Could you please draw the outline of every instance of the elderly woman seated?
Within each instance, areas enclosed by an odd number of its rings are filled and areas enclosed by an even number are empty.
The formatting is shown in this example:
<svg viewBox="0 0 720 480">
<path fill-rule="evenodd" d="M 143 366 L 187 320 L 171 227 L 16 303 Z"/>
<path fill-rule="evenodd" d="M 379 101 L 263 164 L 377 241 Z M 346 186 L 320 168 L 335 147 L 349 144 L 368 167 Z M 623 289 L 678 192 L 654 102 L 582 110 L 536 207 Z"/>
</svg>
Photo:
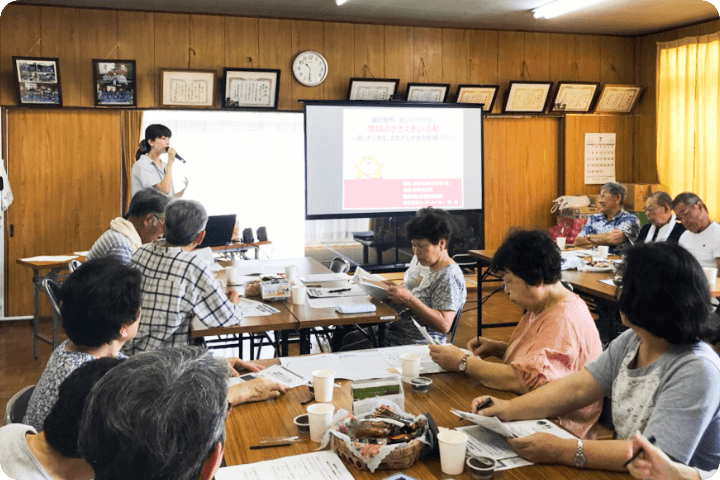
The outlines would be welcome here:
<svg viewBox="0 0 720 480">
<path fill-rule="evenodd" d="M 416 287 L 411 290 L 387 281 L 389 299 L 402 311 L 400 319 L 389 326 L 386 332 L 386 345 L 426 344 L 427 342 L 412 320 L 426 327 L 429 335 L 439 342 L 444 343 L 456 314 L 465 302 L 466 294 L 465 281 L 461 268 L 450 258 L 447 248 L 451 232 L 448 212 L 440 209 L 427 208 L 419 211 L 417 216 L 410 221 L 407 227 L 407 234 L 420 265 L 428 267 L 427 277 Z M 374 347 L 372 341 L 362 332 L 353 332 L 344 336 L 342 343 L 342 350 L 353 350 Z"/>
<path fill-rule="evenodd" d="M 602 350 L 598 332 L 585 302 L 560 283 L 561 256 L 553 241 L 544 231 L 516 231 L 507 237 L 494 256 L 490 268 L 501 276 L 510 299 L 526 311 L 511 336 L 509 343 L 478 337 L 471 340 L 467 346 L 473 355 L 453 346 L 430 346 L 432 359 L 448 371 L 463 371 L 474 380 L 488 387 L 522 394 L 582 369 L 586 363 L 599 355 Z M 580 437 L 594 436 L 593 426 L 599 417 L 601 406 L 599 401 L 560 417 L 560 424 Z M 489 356 L 501 359 L 502 363 L 486 361 Z"/>
<path fill-rule="evenodd" d="M 544 433 L 509 440 L 520 455 L 535 463 L 557 463 L 584 468 L 614 470 L 624 470 L 633 435 L 639 431 L 646 437 L 655 436 L 657 447 L 674 460 L 702 470 L 717 469 L 720 459 L 720 359 L 707 343 L 701 340 L 714 328 L 711 309 L 708 283 L 697 260 L 685 248 L 667 243 L 652 243 L 631 247 L 627 253 L 618 304 L 622 322 L 630 328 L 610 344 L 609 348 L 582 370 L 509 401 L 493 399 L 493 405 L 478 412 L 505 421 L 557 416 L 593 403 L 606 395 L 612 398 L 612 416 L 617 439 L 604 441 L 564 439 Z M 479 397 L 472 402 L 473 410 L 488 397 Z"/>
</svg>

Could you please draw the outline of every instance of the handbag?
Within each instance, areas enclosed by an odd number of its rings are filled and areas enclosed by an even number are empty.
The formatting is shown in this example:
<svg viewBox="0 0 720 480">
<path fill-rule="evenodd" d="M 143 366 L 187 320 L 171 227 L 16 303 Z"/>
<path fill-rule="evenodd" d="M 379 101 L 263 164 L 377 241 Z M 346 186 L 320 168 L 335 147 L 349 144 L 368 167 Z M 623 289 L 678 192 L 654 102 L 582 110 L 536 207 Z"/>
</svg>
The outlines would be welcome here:
<svg viewBox="0 0 720 480">
<path fill-rule="evenodd" d="M 559 210 L 569 209 L 573 209 L 590 206 L 590 201 L 589 197 L 585 196 L 562 196 L 553 200 L 553 204 L 551 208 L 551 213 L 554 213 Z"/>
<path fill-rule="evenodd" d="M 566 245 L 574 244 L 576 238 L 587 221 L 587 218 L 561 218 L 555 226 L 550 229 L 549 233 L 554 242 L 557 237 L 566 237 Z"/>
</svg>

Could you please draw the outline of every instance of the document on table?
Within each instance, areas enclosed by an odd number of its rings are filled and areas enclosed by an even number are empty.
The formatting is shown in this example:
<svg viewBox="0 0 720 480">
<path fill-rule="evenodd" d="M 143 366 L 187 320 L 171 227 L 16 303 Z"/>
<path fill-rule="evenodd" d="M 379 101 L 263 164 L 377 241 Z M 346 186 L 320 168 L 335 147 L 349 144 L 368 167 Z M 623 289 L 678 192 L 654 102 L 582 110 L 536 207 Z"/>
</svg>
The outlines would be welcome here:
<svg viewBox="0 0 720 480">
<path fill-rule="evenodd" d="M 315 288 L 308 287 L 307 292 L 310 297 L 326 298 L 333 297 L 344 297 L 363 296 L 367 296 L 367 293 L 357 285 L 348 283 L 348 284 L 341 287 Z"/>
<path fill-rule="evenodd" d="M 496 470 L 505 470 L 533 464 L 531 462 L 520 457 L 504 436 L 479 425 L 475 426 L 463 427 L 456 429 L 468 434 L 468 454 L 475 456 L 483 456 L 495 459 L 498 463 Z M 548 420 L 529 420 L 503 423 L 504 428 L 511 430 L 519 437 L 525 436 L 540 432 L 550 433 L 559 437 L 575 439 L 576 437 L 554 424 Z"/>
<path fill-rule="evenodd" d="M 281 365 L 274 365 L 258 372 L 253 372 L 244 374 L 237 377 L 229 377 L 227 380 L 228 387 L 257 378 L 266 378 L 275 382 L 286 386 L 289 388 L 293 388 L 304 385 L 308 383 L 306 379 Z"/>
<path fill-rule="evenodd" d="M 413 353 L 421 355 L 421 360 L 420 373 L 425 374 L 445 372 L 445 370 L 432 360 L 429 353 L 429 349 L 427 345 L 412 345 L 410 346 L 402 346 L 381 348 L 376 350 L 385 360 L 391 366 L 395 368 L 400 372 L 401 370 L 401 361 L 400 356 L 405 353 Z"/>
<path fill-rule="evenodd" d="M 269 305 L 259 301 L 253 300 L 241 296 L 240 301 L 237 305 L 242 312 L 244 316 L 248 317 L 261 316 L 267 316 L 281 311 Z"/>
<path fill-rule="evenodd" d="M 295 480 L 353 480 L 354 478 L 337 454 L 331 451 L 319 451 L 306 454 L 286 457 L 257 463 L 220 468 L 215 475 L 216 480 L 262 480 L 278 478 L 285 478 Z"/>
<path fill-rule="evenodd" d="M 336 281 L 348 280 L 351 278 L 345 273 L 324 273 L 320 274 L 312 274 L 297 276 L 303 283 L 306 283 Z"/>
<path fill-rule="evenodd" d="M 68 262 L 78 257 L 74 256 L 65 256 L 40 256 L 25 258 L 21 260 L 31 262 Z"/>
<path fill-rule="evenodd" d="M 311 308 L 335 308 L 341 305 L 364 305 L 370 303 L 370 297 L 366 295 L 362 296 L 342 297 L 318 298 L 308 298 L 307 301 Z"/>
<path fill-rule="evenodd" d="M 392 367 L 377 350 L 360 350 L 333 354 L 324 354 L 302 357 L 281 357 L 279 362 L 293 372 L 305 378 L 308 382 L 312 382 L 312 371 L 322 369 L 335 370 L 335 377 L 352 380 L 393 377 L 397 376 L 399 371 Z"/>
<path fill-rule="evenodd" d="M 599 282 L 612 286 L 616 286 L 614 279 L 606 279 L 602 280 L 599 280 Z"/>
</svg>

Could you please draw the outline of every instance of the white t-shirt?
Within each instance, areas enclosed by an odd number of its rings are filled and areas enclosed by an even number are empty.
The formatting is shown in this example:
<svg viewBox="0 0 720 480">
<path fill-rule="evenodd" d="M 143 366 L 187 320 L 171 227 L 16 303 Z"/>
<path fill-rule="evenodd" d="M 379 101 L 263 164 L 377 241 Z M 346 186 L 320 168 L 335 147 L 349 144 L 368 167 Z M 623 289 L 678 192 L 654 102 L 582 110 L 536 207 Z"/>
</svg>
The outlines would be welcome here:
<svg viewBox="0 0 720 480">
<path fill-rule="evenodd" d="M 717 268 L 717 258 L 720 258 L 720 225 L 716 222 L 712 222 L 705 230 L 698 234 L 686 230 L 681 236 L 679 240 L 679 244 L 691 252 L 701 265 L 702 267 L 711 268 Z"/>
<path fill-rule="evenodd" d="M 8 477 L 15 480 L 49 480 L 52 478 L 44 468 L 38 461 L 29 448 L 25 438 L 26 433 L 36 434 L 37 433 L 32 426 L 21 424 L 10 424 L 0 428 L 0 470 Z"/>
</svg>

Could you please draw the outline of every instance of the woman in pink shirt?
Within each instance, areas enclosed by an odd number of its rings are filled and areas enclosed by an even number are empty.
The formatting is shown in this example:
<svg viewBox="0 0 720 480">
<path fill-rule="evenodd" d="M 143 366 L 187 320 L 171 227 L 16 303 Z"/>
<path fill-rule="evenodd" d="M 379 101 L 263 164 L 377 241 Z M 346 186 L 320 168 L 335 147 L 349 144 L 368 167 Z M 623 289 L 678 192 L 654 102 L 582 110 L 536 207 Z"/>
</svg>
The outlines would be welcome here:
<svg viewBox="0 0 720 480">
<path fill-rule="evenodd" d="M 473 338 L 466 347 L 475 355 L 467 354 L 462 349 L 452 346 L 429 346 L 432 359 L 446 370 L 464 372 L 473 379 L 488 387 L 523 394 L 550 382 L 580 370 L 602 352 L 599 334 L 585 302 L 561 284 L 561 257 L 559 251 L 547 233 L 539 230 L 514 232 L 508 235 L 494 256 L 490 268 L 501 276 L 510 299 L 526 311 L 513 332 L 508 343 L 481 337 Z M 558 419 L 560 424 L 581 438 L 593 438 L 595 434 L 593 427 L 600 415 L 601 401 Z M 487 361 L 488 356 L 502 359 L 501 363 Z"/>
</svg>

